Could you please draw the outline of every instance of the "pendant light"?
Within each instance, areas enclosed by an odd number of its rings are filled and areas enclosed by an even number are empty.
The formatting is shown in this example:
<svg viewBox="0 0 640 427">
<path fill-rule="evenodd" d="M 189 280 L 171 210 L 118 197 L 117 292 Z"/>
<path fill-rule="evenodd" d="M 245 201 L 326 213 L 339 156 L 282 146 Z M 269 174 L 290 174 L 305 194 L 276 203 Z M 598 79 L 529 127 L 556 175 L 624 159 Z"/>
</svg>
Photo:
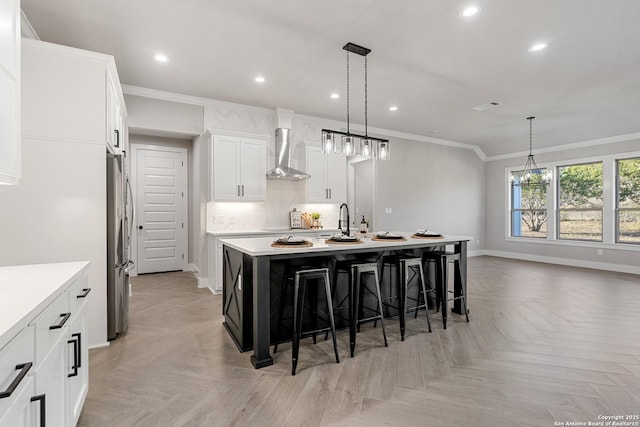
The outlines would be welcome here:
<svg viewBox="0 0 640 427">
<path fill-rule="evenodd" d="M 352 156 L 360 154 L 366 157 L 374 157 L 383 160 L 389 159 L 389 141 L 386 139 L 375 138 L 368 135 L 368 103 L 367 56 L 372 50 L 355 44 L 351 42 L 342 47 L 347 53 L 347 132 L 326 129 L 322 129 L 322 152 L 326 154 L 333 153 L 340 151 L 343 156 Z M 350 132 L 350 70 L 349 53 L 355 53 L 365 58 L 364 76 L 365 88 L 365 135 L 359 135 Z M 337 134 L 341 139 L 341 146 L 339 151 L 336 142 Z"/>
<path fill-rule="evenodd" d="M 551 178 L 551 172 L 548 170 L 539 168 L 536 163 L 532 151 L 532 121 L 536 118 L 532 116 L 527 118 L 529 121 L 529 154 L 523 169 L 519 171 L 516 171 L 517 177 L 512 172 L 511 177 L 511 183 L 516 186 L 543 185 L 549 185 Z"/>
</svg>

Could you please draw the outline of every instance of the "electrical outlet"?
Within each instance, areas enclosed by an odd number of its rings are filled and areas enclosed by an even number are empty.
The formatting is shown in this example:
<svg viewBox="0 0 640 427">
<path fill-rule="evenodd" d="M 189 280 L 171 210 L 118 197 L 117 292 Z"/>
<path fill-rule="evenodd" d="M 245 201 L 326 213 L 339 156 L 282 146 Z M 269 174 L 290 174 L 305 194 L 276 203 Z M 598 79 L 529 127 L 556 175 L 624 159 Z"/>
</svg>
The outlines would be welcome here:
<svg viewBox="0 0 640 427">
<path fill-rule="evenodd" d="M 392 214 L 392 208 L 388 207 L 386 208 L 385 209 L 385 213 L 388 214 Z"/>
<path fill-rule="evenodd" d="M 235 216 L 229 216 L 228 219 L 228 224 L 230 224 L 231 225 L 236 224 L 237 220 Z"/>
<path fill-rule="evenodd" d="M 214 216 L 214 224 L 224 224 L 224 216 Z"/>
<path fill-rule="evenodd" d="M 480 245 L 480 241 L 478 240 L 476 240 L 476 246 L 479 246 Z"/>
<path fill-rule="evenodd" d="M 603 256 L 603 249 L 597 249 L 597 255 L 601 256 L 602 254 Z"/>
</svg>

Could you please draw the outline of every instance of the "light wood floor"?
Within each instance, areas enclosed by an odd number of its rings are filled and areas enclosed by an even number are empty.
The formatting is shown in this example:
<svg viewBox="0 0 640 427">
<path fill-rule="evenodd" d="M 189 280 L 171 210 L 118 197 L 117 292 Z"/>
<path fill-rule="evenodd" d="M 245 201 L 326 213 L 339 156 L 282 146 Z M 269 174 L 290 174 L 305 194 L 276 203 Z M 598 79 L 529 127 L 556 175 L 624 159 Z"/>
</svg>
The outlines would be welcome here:
<svg viewBox="0 0 640 427">
<path fill-rule="evenodd" d="M 105 348 L 90 351 L 90 389 L 79 426 L 437 426 L 553 426 L 555 421 L 598 421 L 599 415 L 640 415 L 640 280 L 639 276 L 487 257 L 469 259 L 469 303 L 471 324 L 452 314 L 446 331 L 433 311 L 433 333 L 427 334 L 424 313 L 408 322 L 407 340 L 400 343 L 397 319 L 388 319 L 389 348 L 383 348 L 380 327 L 362 326 L 354 359 L 348 357 L 348 331 L 338 332 L 342 362 L 336 365 L 330 340 L 313 345 L 311 339 L 303 340 L 297 376 L 290 376 L 290 343 L 281 345 L 273 366 L 255 371 L 249 361 L 250 353 L 239 353 L 222 326 L 221 298 L 196 287 L 196 281 L 188 272 L 141 276 L 133 280 L 132 314 L 128 333 Z"/>
</svg>

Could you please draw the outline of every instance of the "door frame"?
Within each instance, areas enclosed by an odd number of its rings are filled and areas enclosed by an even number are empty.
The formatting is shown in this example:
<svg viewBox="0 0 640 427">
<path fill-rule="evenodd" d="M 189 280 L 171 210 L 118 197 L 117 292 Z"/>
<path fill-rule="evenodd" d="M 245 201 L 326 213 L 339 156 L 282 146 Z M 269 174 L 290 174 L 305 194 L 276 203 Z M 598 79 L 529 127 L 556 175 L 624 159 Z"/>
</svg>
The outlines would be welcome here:
<svg viewBox="0 0 640 427">
<path fill-rule="evenodd" d="M 189 271 L 188 266 L 189 252 L 189 223 L 188 196 L 189 192 L 188 177 L 188 152 L 187 148 L 145 144 L 131 143 L 130 150 L 131 155 L 130 164 L 131 175 L 129 178 L 131 181 L 133 199 L 136 209 L 134 229 L 130 250 L 136 266 L 130 271 L 129 275 L 133 277 L 138 275 L 138 244 L 137 240 L 138 234 L 137 230 L 139 214 L 137 211 L 138 202 L 137 185 L 137 166 L 138 150 L 173 152 L 174 153 L 182 153 L 184 164 L 182 176 L 184 197 L 183 195 L 182 199 L 183 221 L 185 225 L 181 232 L 182 252 L 186 256 L 181 262 L 182 271 Z"/>
</svg>

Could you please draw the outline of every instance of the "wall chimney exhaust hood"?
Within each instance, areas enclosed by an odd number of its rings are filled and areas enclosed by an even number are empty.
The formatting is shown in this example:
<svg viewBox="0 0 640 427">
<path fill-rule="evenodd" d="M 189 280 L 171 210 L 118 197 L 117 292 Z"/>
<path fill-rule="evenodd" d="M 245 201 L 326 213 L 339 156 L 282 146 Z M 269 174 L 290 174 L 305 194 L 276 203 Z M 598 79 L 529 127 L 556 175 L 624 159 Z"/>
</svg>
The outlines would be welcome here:
<svg viewBox="0 0 640 427">
<path fill-rule="evenodd" d="M 294 180 L 300 180 L 310 178 L 310 175 L 306 173 L 290 167 L 290 141 L 289 137 L 290 129 L 284 128 L 277 128 L 275 131 L 275 148 L 276 152 L 275 167 L 267 173 L 266 177 L 269 179 Z"/>
</svg>

